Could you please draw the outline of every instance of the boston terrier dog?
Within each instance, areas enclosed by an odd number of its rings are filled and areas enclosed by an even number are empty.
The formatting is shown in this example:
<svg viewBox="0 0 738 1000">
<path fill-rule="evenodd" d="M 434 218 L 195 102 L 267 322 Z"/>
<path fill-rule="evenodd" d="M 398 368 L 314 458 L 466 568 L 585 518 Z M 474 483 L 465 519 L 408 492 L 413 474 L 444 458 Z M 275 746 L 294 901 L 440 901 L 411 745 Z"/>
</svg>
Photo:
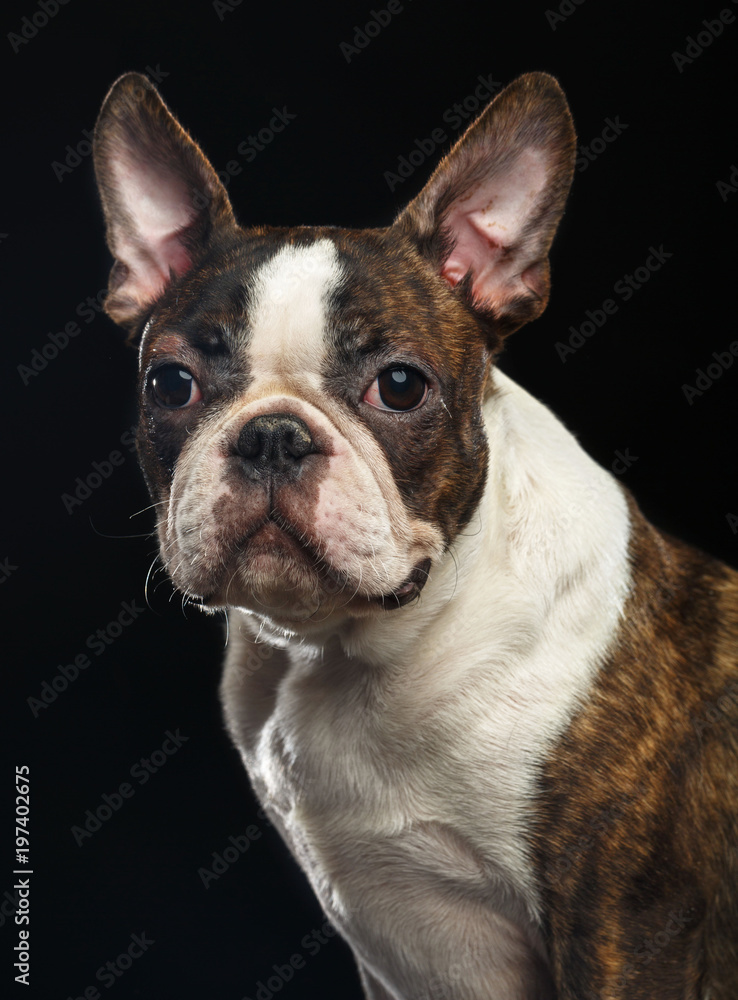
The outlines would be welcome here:
<svg viewBox="0 0 738 1000">
<path fill-rule="evenodd" d="M 549 248 L 571 184 L 576 134 L 558 82 L 541 72 L 522 76 L 500 93 L 442 160 L 425 187 L 386 229 L 239 227 L 219 176 L 146 78 L 130 72 L 112 86 L 95 127 L 94 157 L 113 265 L 105 310 L 140 346 L 140 461 L 156 508 L 162 561 L 177 589 L 207 611 L 227 609 L 230 631 L 222 694 L 226 722 L 265 810 L 299 861 L 328 917 L 353 950 L 367 999 L 399 1000 L 736 1000 L 738 990 L 738 573 L 649 525 L 625 488 L 587 456 L 566 427 L 495 365 L 507 336 L 544 310 L 549 294 Z"/>
</svg>

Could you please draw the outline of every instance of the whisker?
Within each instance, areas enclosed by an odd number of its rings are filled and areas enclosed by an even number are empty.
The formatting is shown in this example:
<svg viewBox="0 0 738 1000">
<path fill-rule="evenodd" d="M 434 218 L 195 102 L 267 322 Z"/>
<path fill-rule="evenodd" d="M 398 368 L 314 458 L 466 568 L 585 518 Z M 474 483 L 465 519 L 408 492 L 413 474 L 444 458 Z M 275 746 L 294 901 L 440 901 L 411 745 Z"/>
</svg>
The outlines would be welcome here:
<svg viewBox="0 0 738 1000">
<path fill-rule="evenodd" d="M 130 519 L 155 508 L 159 506 L 165 505 L 169 503 L 168 499 L 156 502 L 128 516 Z"/>
<path fill-rule="evenodd" d="M 152 575 L 152 571 L 157 572 L 159 571 L 154 569 L 160 558 L 159 552 L 153 558 L 146 576 L 144 588 L 145 601 L 150 610 L 154 610 L 149 600 L 148 590 Z M 163 566 L 159 568 L 163 569 Z"/>
<path fill-rule="evenodd" d="M 133 534 L 114 535 L 99 531 L 95 526 L 90 515 L 88 519 L 93 532 L 100 537 L 117 540 L 128 540 L 138 538 L 154 537 L 156 533 L 152 532 Z"/>
</svg>

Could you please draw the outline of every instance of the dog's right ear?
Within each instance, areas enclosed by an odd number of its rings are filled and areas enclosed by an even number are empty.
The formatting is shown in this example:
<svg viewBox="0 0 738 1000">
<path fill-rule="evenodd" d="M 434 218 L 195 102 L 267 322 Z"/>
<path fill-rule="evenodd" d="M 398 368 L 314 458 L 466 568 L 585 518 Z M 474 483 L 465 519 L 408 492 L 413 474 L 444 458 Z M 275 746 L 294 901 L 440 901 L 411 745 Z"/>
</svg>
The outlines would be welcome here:
<svg viewBox="0 0 738 1000">
<path fill-rule="evenodd" d="M 424 188 L 397 218 L 393 228 L 411 239 L 449 286 L 467 288 L 473 307 L 492 320 L 498 336 L 505 336 L 538 316 L 546 306 L 550 288 L 549 251 L 574 173 L 576 138 L 566 99 L 557 81 L 546 73 L 532 73 L 521 76 L 499 93 L 441 161 Z"/>
<path fill-rule="evenodd" d="M 110 276 L 105 309 L 114 321 L 134 331 L 171 282 L 189 270 L 220 234 L 237 227 L 226 191 L 204 154 L 169 111 L 153 85 L 141 74 L 129 73 L 117 79 L 104 101 L 95 129 L 93 149 L 96 176 L 105 217 L 107 244 L 115 260 Z"/>
</svg>

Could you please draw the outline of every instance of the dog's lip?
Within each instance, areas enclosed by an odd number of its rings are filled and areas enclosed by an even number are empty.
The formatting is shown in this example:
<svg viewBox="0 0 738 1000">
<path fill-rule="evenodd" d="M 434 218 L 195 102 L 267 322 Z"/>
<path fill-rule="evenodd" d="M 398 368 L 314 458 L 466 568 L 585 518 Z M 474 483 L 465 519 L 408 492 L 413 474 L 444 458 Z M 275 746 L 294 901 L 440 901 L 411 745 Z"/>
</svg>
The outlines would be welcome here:
<svg viewBox="0 0 738 1000">
<path fill-rule="evenodd" d="M 418 597 L 428 579 L 431 566 L 431 558 L 425 558 L 419 562 L 395 590 L 374 598 L 369 597 L 370 603 L 379 603 L 384 610 L 393 610 L 405 606 Z M 258 530 L 266 525 L 271 524 L 290 537 L 313 563 L 315 568 L 324 576 L 336 583 L 346 586 L 349 581 L 338 571 L 334 570 L 320 558 L 316 550 L 304 536 L 299 536 L 292 525 L 284 519 L 270 516 L 248 536 L 249 541 Z"/>
<path fill-rule="evenodd" d="M 404 581 L 393 591 L 375 599 L 386 610 L 393 610 L 405 606 L 418 596 L 427 582 L 432 562 L 429 557 L 420 561 Z"/>
<path fill-rule="evenodd" d="M 323 572 L 328 572 L 317 548 L 287 520 L 270 513 L 256 524 L 234 547 L 234 551 L 242 552 L 248 548 L 249 544 L 263 532 L 270 534 L 274 533 L 274 537 L 288 539 L 295 547 L 296 551 L 301 552 L 306 561 L 312 564 L 314 569 L 321 567 Z"/>
<path fill-rule="evenodd" d="M 233 545 L 232 552 L 234 558 L 238 558 L 248 551 L 249 546 L 263 532 L 274 533 L 276 538 L 286 539 L 294 548 L 295 555 L 300 554 L 307 565 L 319 576 L 343 587 L 347 586 L 349 581 L 343 577 L 339 571 L 333 570 L 322 555 L 318 546 L 284 517 L 271 512 L 259 520 L 259 521 Z"/>
<path fill-rule="evenodd" d="M 305 566 L 319 576 L 340 582 L 338 578 L 320 558 L 319 552 L 289 524 L 274 517 L 270 513 L 256 523 L 232 545 L 229 558 L 225 564 L 222 577 L 227 577 L 241 559 L 247 554 L 253 541 L 265 541 L 258 537 L 263 533 L 274 534 L 273 542 L 280 538 L 292 549 L 291 557 L 304 562 Z M 222 578 L 199 598 L 205 606 L 218 602 L 217 596 L 221 589 Z M 274 557 L 278 558 L 274 552 Z"/>
<path fill-rule="evenodd" d="M 243 553 L 253 539 L 264 529 L 274 529 L 291 540 L 319 574 L 345 587 L 350 583 L 339 571 L 334 570 L 322 559 L 315 547 L 288 522 L 282 518 L 276 518 L 270 513 L 256 524 L 242 537 L 234 548 L 234 552 Z M 397 588 L 390 592 L 374 596 L 367 595 L 365 599 L 374 604 L 378 604 L 385 610 L 393 610 L 407 605 L 418 596 L 427 582 L 432 561 L 429 557 L 419 562 Z M 200 598 L 205 605 L 212 598 L 212 594 L 203 594 Z"/>
</svg>

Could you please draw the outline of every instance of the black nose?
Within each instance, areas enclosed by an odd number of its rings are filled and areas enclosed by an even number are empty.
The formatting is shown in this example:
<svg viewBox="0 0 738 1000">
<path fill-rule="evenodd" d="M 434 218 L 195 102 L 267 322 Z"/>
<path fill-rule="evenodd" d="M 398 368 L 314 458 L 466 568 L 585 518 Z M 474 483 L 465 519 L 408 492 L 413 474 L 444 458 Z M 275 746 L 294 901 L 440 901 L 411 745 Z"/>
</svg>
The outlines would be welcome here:
<svg viewBox="0 0 738 1000">
<path fill-rule="evenodd" d="M 307 424 L 295 415 L 276 413 L 258 416 L 246 423 L 241 430 L 236 445 L 236 450 L 243 460 L 249 472 L 256 478 L 276 474 L 293 478 L 300 472 L 300 460 L 317 450 Z"/>
</svg>

